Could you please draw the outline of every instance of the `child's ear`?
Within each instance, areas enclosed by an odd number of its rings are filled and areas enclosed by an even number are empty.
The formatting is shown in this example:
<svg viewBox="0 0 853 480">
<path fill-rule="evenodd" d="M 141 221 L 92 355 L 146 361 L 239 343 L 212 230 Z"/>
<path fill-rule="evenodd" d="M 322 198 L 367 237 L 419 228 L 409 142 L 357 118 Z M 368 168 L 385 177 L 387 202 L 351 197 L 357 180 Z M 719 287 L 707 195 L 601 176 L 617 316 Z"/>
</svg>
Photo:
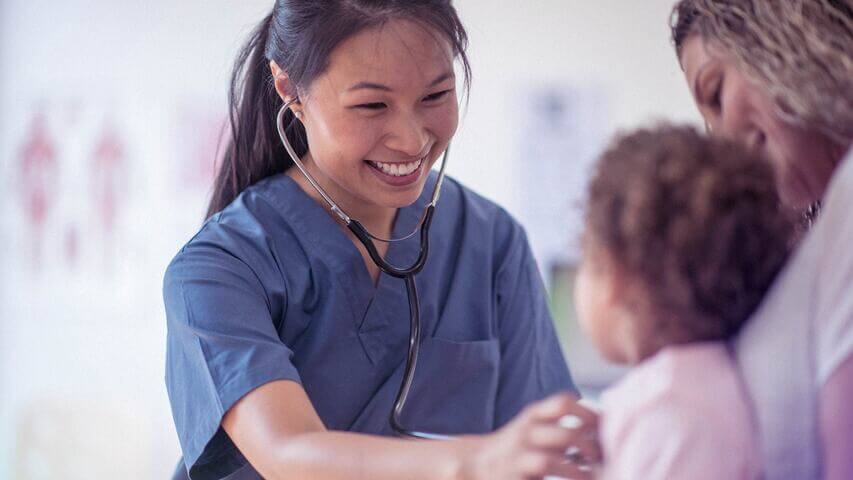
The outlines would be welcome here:
<svg viewBox="0 0 853 480">
<path fill-rule="evenodd" d="M 626 295 L 629 289 L 627 276 L 619 267 L 608 253 L 599 248 L 594 254 L 597 258 L 597 264 L 600 269 L 600 274 L 607 279 L 600 287 L 604 290 L 600 292 L 604 301 L 611 305 L 616 306 L 624 304 L 626 300 Z"/>
<path fill-rule="evenodd" d="M 615 272 L 612 276 L 613 280 L 610 287 L 612 298 L 609 299 L 613 304 L 626 311 L 633 316 L 641 314 L 646 304 L 645 302 L 648 298 L 648 292 L 642 287 L 642 283 L 629 273 L 621 272 Z"/>
<path fill-rule="evenodd" d="M 610 304 L 615 306 L 617 305 L 621 306 L 625 303 L 627 290 L 625 278 L 617 272 L 610 271 L 612 272 L 608 275 L 610 280 L 607 284 L 606 292 L 603 292 L 605 296 L 605 300 Z"/>
<path fill-rule="evenodd" d="M 608 301 L 614 307 L 613 314 L 615 318 L 612 324 L 614 329 L 612 333 L 617 338 L 616 342 L 621 350 L 625 362 L 632 365 L 639 363 L 646 355 L 649 331 L 645 322 L 647 309 L 645 302 L 647 297 L 639 282 L 630 274 L 623 272 L 612 272 L 609 290 L 605 295 L 609 295 Z"/>
</svg>

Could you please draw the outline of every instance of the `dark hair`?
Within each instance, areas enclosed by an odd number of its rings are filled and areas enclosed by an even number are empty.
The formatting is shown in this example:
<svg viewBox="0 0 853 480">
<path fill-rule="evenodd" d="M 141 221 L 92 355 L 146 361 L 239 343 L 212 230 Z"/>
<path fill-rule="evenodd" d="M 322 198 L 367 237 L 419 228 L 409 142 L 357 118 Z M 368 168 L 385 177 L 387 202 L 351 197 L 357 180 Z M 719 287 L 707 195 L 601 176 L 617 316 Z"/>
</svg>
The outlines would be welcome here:
<svg viewBox="0 0 853 480">
<path fill-rule="evenodd" d="M 652 310 L 664 328 L 674 328 L 692 341 L 725 339 L 734 334 L 757 307 L 786 260 L 793 242 L 795 220 L 779 201 L 772 167 L 766 159 L 733 142 L 704 136 L 691 127 L 664 125 L 654 129 L 644 129 L 618 137 L 600 159 L 589 189 L 589 203 L 586 217 L 588 238 L 592 245 L 602 249 L 620 272 L 638 280 L 642 284 Z M 678 324 L 666 324 L 668 318 L 674 318 Z"/>
<path fill-rule="evenodd" d="M 380 26 L 394 19 L 406 19 L 422 25 L 446 37 L 463 64 L 465 88 L 470 84 L 470 68 L 466 54 L 467 34 L 450 0 L 277 0 L 272 11 L 255 29 L 238 55 L 232 75 L 229 98 L 230 138 L 215 180 L 213 193 L 207 212 L 208 217 L 225 207 L 247 187 L 262 179 L 286 170 L 293 165 L 278 136 L 275 123 L 276 116 L 283 103 L 275 90 L 269 63 L 272 59 L 289 77 L 294 87 L 305 88 L 326 69 L 330 54 L 341 42 L 363 30 Z M 286 135 L 300 157 L 309 150 L 304 129 L 289 110 L 285 115 Z"/>
</svg>

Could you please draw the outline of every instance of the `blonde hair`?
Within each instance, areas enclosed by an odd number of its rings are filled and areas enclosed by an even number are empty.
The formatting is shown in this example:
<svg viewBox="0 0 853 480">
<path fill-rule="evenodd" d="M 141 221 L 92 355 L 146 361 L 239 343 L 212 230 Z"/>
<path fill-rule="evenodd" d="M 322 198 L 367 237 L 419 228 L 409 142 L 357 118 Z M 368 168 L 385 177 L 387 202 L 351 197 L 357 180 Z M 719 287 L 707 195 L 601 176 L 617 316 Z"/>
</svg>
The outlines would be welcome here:
<svg viewBox="0 0 853 480">
<path fill-rule="evenodd" d="M 742 72 L 765 89 L 783 119 L 799 126 L 820 131 L 842 146 L 847 147 L 853 138 L 853 0 L 680 0 L 674 7 L 670 22 L 673 40 L 679 57 L 684 43 L 691 35 L 698 33 L 707 41 L 728 53 Z"/>
</svg>

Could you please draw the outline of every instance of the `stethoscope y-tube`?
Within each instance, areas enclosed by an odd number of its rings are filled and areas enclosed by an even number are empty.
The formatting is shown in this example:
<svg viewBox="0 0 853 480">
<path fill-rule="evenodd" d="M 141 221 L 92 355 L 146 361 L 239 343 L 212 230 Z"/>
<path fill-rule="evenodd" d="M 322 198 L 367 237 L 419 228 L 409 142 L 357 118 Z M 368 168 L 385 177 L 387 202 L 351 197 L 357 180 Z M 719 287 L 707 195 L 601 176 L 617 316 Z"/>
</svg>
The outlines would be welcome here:
<svg viewBox="0 0 853 480">
<path fill-rule="evenodd" d="M 286 102 L 278 112 L 276 123 L 279 136 L 292 161 L 329 206 L 332 212 L 340 218 L 366 249 L 372 261 L 386 274 L 405 281 L 410 311 L 410 336 L 403 378 L 394 402 L 389 421 L 392 429 L 397 435 L 414 438 L 436 440 L 451 439 L 451 436 L 408 430 L 402 424 L 400 418 L 411 388 L 416 368 L 420 343 L 420 312 L 415 277 L 423 268 L 427 260 L 429 249 L 429 230 L 444 177 L 449 150 L 445 150 L 431 201 L 425 209 L 418 226 L 409 235 L 396 239 L 385 239 L 374 236 L 357 220 L 353 219 L 342 209 L 332 199 L 309 173 L 288 140 L 285 134 L 284 117 L 286 111 L 297 99 Z M 379 253 L 373 240 L 389 243 L 405 240 L 413 236 L 420 228 L 420 251 L 416 260 L 409 267 L 398 267 L 386 262 Z"/>
</svg>

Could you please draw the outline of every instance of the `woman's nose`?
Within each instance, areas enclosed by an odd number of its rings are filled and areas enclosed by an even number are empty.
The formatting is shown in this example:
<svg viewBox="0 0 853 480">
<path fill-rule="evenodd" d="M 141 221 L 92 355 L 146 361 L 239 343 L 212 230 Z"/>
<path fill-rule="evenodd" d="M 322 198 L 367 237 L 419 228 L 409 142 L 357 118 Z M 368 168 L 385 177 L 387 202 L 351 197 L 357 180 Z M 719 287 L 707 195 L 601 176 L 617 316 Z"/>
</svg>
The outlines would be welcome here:
<svg viewBox="0 0 853 480">
<path fill-rule="evenodd" d="M 408 115 L 399 117 L 392 122 L 390 130 L 385 143 L 388 148 L 400 152 L 408 157 L 413 158 L 423 155 L 430 141 L 431 136 L 420 118 L 414 115 Z"/>
<path fill-rule="evenodd" d="M 741 143 L 751 150 L 756 150 L 761 151 L 764 147 L 767 139 L 765 130 L 755 121 L 724 114 L 709 122 L 709 132 L 735 141 Z"/>
</svg>

